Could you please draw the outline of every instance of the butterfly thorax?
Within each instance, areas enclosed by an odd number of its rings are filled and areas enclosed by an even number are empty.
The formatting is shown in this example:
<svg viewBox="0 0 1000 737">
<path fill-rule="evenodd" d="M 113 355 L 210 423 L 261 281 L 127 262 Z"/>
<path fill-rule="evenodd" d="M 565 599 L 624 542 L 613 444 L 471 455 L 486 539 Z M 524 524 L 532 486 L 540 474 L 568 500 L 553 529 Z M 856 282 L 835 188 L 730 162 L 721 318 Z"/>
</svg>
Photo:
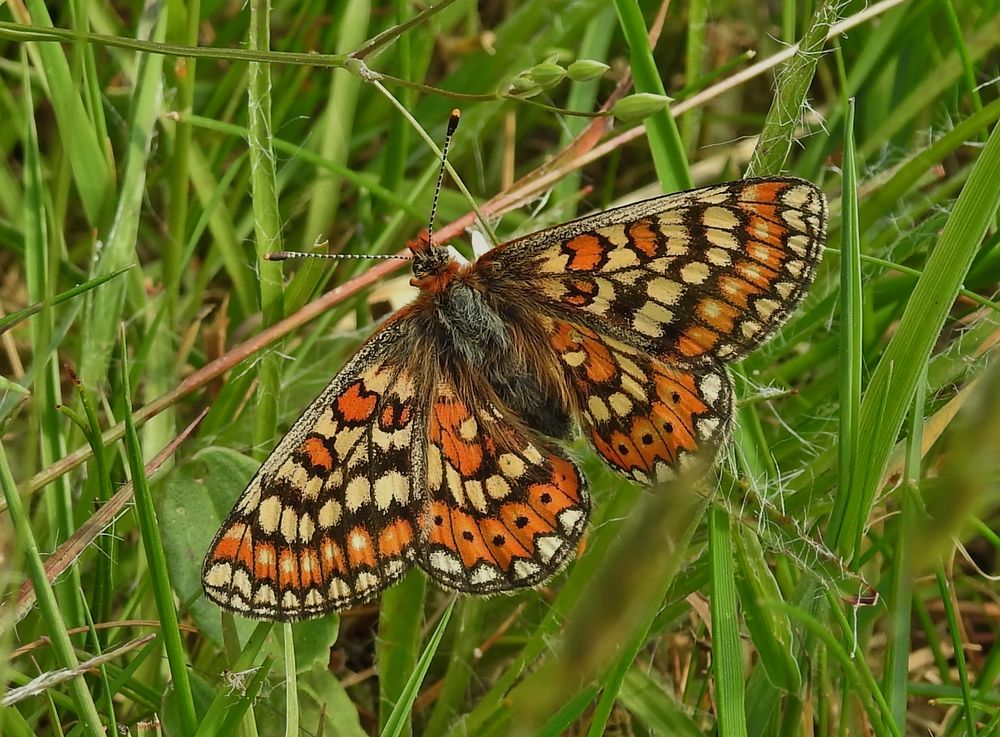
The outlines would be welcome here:
<svg viewBox="0 0 1000 737">
<path fill-rule="evenodd" d="M 447 372 L 479 375 L 486 379 L 501 401 L 531 425 L 554 437 L 569 436 L 569 407 L 561 400 L 557 387 L 559 379 L 555 370 L 545 370 L 552 362 L 539 360 L 539 347 L 545 340 L 530 327 L 530 319 L 526 320 L 516 295 L 494 283 L 473 265 L 460 266 L 444 247 L 432 246 L 415 251 L 412 284 L 422 291 L 414 307 L 431 323 L 438 363 Z"/>
</svg>

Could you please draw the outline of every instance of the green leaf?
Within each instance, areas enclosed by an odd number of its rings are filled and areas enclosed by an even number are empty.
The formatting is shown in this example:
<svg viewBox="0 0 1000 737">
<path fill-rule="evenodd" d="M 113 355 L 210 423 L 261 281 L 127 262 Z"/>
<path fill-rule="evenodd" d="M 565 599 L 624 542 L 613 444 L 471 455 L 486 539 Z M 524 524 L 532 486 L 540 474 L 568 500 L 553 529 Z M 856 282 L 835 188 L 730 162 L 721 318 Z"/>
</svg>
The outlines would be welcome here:
<svg viewBox="0 0 1000 737">
<path fill-rule="evenodd" d="M 163 541 L 170 577 L 178 598 L 184 602 L 200 596 L 191 607 L 191 614 L 206 637 L 221 647 L 223 641 L 219 608 L 200 595 L 202 591 L 201 578 L 202 561 L 212 539 L 258 466 L 256 461 L 234 451 L 222 448 L 210 447 L 199 452 L 191 458 L 178 465 L 169 479 L 160 502 Z M 254 626 L 251 621 L 237 617 L 236 622 L 241 642 L 246 642 Z"/>
</svg>

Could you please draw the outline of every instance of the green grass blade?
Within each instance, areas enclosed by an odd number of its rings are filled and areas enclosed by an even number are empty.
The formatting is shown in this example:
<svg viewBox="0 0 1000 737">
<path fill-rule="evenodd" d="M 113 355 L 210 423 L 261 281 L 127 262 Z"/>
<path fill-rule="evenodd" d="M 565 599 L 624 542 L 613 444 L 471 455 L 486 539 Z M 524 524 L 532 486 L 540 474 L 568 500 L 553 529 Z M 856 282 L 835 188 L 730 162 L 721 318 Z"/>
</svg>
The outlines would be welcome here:
<svg viewBox="0 0 1000 737">
<path fill-rule="evenodd" d="M 623 683 L 620 696 L 622 704 L 657 735 L 676 737 L 701 737 L 705 734 L 684 710 L 668 693 L 665 688 L 653 681 L 651 677 L 635 666 L 630 669 Z"/>
<path fill-rule="evenodd" d="M 778 73 L 775 96 L 760 134 L 758 142 L 746 171 L 748 177 L 779 173 L 784 168 L 802 112 L 805 108 L 806 96 L 830 28 L 838 19 L 842 4 L 836 0 L 822 0 L 801 40 L 798 52 L 782 66 Z"/>
<path fill-rule="evenodd" d="M 406 725 L 420 686 L 430 667 L 431 661 L 437 650 L 455 605 L 454 598 L 445 610 L 431 635 L 402 692 L 399 699 L 394 706 L 384 727 L 380 733 L 381 737 L 400 737 Z"/>
<path fill-rule="evenodd" d="M 665 108 L 645 120 L 647 135 L 658 178 L 665 191 L 676 191 L 689 189 L 693 186 L 685 151 L 676 122 L 669 109 Z M 666 93 L 649 44 L 648 35 L 639 3 L 635 0 L 615 0 L 619 21 L 631 52 L 631 66 L 636 92 L 649 93 L 665 96 Z"/>
<path fill-rule="evenodd" d="M 78 86 L 73 80 L 69 65 L 60 45 L 51 43 L 39 43 L 36 47 L 41 73 L 44 78 L 65 151 L 71 163 L 71 170 L 84 210 L 91 225 L 100 226 L 106 204 L 113 196 L 113 179 L 111 169 L 103 149 L 104 141 L 100 140 L 78 92 Z M 26 7 L 31 16 L 20 19 L 43 28 L 52 28 L 52 22 L 43 0 L 27 0 Z"/>
<path fill-rule="evenodd" d="M 400 701 L 407 686 L 409 676 L 414 670 L 419 654 L 422 624 L 424 616 L 424 603 L 426 579 L 423 573 L 415 570 L 406 575 L 403 580 L 383 594 L 376 651 L 380 666 L 379 699 L 380 727 L 384 729 L 396 704 Z M 404 715 L 403 735 L 411 734 L 412 728 L 408 715 Z"/>
<path fill-rule="evenodd" d="M 844 524 L 849 515 L 861 507 L 860 488 L 851 484 L 852 471 L 859 463 L 858 455 L 864 453 L 858 445 L 863 351 L 862 340 L 864 336 L 861 273 L 861 240 L 859 222 L 857 168 L 854 145 L 854 100 L 848 102 L 844 151 L 842 201 L 843 221 L 840 257 L 840 312 L 839 316 L 840 330 L 839 363 L 840 389 L 838 452 L 838 486 L 827 534 L 828 540 L 837 538 L 837 532 Z"/>
<path fill-rule="evenodd" d="M 325 110 L 317 123 L 317 155 L 323 159 L 346 167 L 358 99 L 362 84 L 360 79 L 352 74 L 331 72 L 330 91 Z M 336 231 L 330 232 L 336 226 L 343 182 L 341 176 L 326 171 L 315 178 L 311 185 L 300 250 L 309 250 L 314 242 L 321 237 L 331 238 Z M 348 53 L 359 46 L 366 39 L 371 11 L 371 0 L 350 0 L 339 7 L 338 14 L 340 23 L 336 51 L 340 53 Z M 305 303 L 330 266 L 315 259 L 306 263 L 297 273 L 285 296 L 288 312 L 293 311 Z"/>
<path fill-rule="evenodd" d="M 445 732 L 448 725 L 463 708 L 465 697 L 473 676 L 473 665 L 477 658 L 475 652 L 483 639 L 482 630 L 482 620 L 487 607 L 482 599 L 464 596 L 456 605 L 459 609 L 453 631 L 453 638 L 450 652 L 451 656 L 445 674 L 440 694 L 436 700 L 432 711 L 424 726 L 424 737 L 437 737 Z"/>
<path fill-rule="evenodd" d="M 223 726 L 230 723 L 228 716 L 239 703 L 242 695 L 232 690 L 223 690 L 218 693 L 206 712 L 194 737 L 214 737 L 227 734 L 223 731 Z M 229 668 L 233 672 L 243 672 L 253 668 L 258 673 L 266 668 L 268 657 L 254 665 L 274 626 L 272 622 L 260 622 L 253 631 L 246 644 Z M 229 733 L 234 735 L 235 729 Z"/>
<path fill-rule="evenodd" d="M 863 501 L 853 526 L 841 528 L 831 542 L 837 549 L 857 551 L 865 523 L 898 432 L 901 426 L 920 373 L 929 356 L 959 289 L 1000 202 L 1000 178 L 995 175 L 1000 169 L 1000 126 L 996 126 L 977 160 L 903 313 L 899 326 L 873 373 L 861 405 L 858 447 L 866 449 L 866 461 L 855 468 L 851 483 L 860 486 Z M 885 398 L 891 395 L 897 400 L 886 403 Z"/>
<path fill-rule="evenodd" d="M 121 275 L 133 267 L 128 266 L 121 269 L 96 277 L 52 297 L 30 305 L 0 318 L 0 335 L 24 320 L 39 313 L 46 307 L 59 305 L 87 292 Z"/>
<path fill-rule="evenodd" d="M 144 549 L 149 567 L 149 573 L 174 690 L 180 710 L 180 719 L 186 734 L 194 734 L 198 726 L 188 672 L 188 666 L 173 598 L 156 512 L 145 473 L 143 456 L 132 414 L 128 362 L 123 330 L 121 338 L 122 362 L 121 380 L 124 399 L 124 413 L 126 454 L 132 478 L 136 511 Z"/>
<path fill-rule="evenodd" d="M 34 588 L 47 635 L 50 639 L 57 661 L 62 668 L 75 669 L 79 664 L 52 588 L 49 583 L 30 522 L 15 485 L 4 447 L 0 442 L 0 486 L 7 504 L 10 521 L 16 536 L 16 541 Z M 69 685 L 76 712 L 84 733 L 90 737 L 103 737 L 104 730 L 93 699 L 82 675 L 78 675 L 71 680 Z"/>
<path fill-rule="evenodd" d="M 120 197 L 111 229 L 93 271 L 94 276 L 119 270 L 134 262 L 151 145 L 157 119 L 161 112 L 162 56 L 145 56 L 140 58 L 136 87 L 132 100 L 133 114 L 129 129 L 129 141 Z M 86 311 L 87 328 L 84 332 L 79 373 L 82 382 L 89 387 L 97 386 L 104 381 L 124 306 L 126 284 L 122 281 L 111 283 L 106 289 L 88 294 L 88 307 Z M 156 16 L 151 22 L 156 24 L 150 31 L 158 40 L 164 36 L 166 23 Z"/>
<path fill-rule="evenodd" d="M 921 465 L 920 453 L 927 386 L 927 371 L 926 366 L 916 388 L 907 440 L 907 453 L 902 492 L 900 503 L 901 513 L 896 529 L 896 540 L 887 605 L 891 611 L 889 635 L 891 639 L 887 652 L 883 685 L 893 720 L 900 732 L 904 732 L 907 708 L 913 589 L 913 550 L 918 543 L 917 512 Z"/>
<path fill-rule="evenodd" d="M 975 737 L 978 733 L 969 677 L 965 654 L 965 644 L 962 639 L 962 629 L 959 623 L 953 591 L 943 565 L 939 564 L 935 570 L 935 576 L 948 625 L 948 629 L 951 636 L 957 675 L 962 696 L 963 714 L 966 724 L 968 737 Z"/>
<path fill-rule="evenodd" d="M 711 598 L 713 667 L 715 679 L 715 696 L 717 715 L 717 726 L 719 737 L 745 737 L 747 733 L 743 672 L 743 655 L 740 639 L 740 626 L 736 593 L 733 553 L 734 547 L 729 519 L 725 511 L 714 505 L 708 511 L 709 551 L 712 564 L 712 594 Z"/>
<path fill-rule="evenodd" d="M 280 264 L 265 260 L 266 253 L 282 250 L 281 219 L 278 207 L 274 152 L 270 140 L 273 123 L 271 115 L 272 87 L 270 64 L 254 62 L 249 65 L 248 107 L 250 167 L 251 175 L 253 224 L 256 260 L 258 264 L 260 305 L 265 328 L 284 317 L 282 270 Z M 258 388 L 254 419 L 255 424 L 254 445 L 258 455 L 265 453 L 273 438 L 276 425 L 278 395 L 280 391 L 280 360 L 276 351 L 269 351 L 260 356 L 257 366 Z M 270 46 L 270 3 L 266 0 L 251 0 L 249 46 L 250 50 L 267 51 Z"/>
</svg>

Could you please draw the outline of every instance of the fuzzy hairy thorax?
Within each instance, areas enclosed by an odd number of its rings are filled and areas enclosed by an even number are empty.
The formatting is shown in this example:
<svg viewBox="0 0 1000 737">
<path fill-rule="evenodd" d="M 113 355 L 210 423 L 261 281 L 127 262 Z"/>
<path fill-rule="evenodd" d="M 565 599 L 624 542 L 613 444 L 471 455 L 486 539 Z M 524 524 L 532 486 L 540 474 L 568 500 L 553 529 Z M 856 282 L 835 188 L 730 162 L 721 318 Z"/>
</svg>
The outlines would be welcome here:
<svg viewBox="0 0 1000 737">
<path fill-rule="evenodd" d="M 495 395 L 490 400 L 508 408 L 525 428 L 534 428 L 551 437 L 564 439 L 570 436 L 570 418 L 575 408 L 566 387 L 564 373 L 550 344 L 538 323 L 537 305 L 520 287 L 518 281 L 484 263 L 459 264 L 444 247 L 428 243 L 426 235 L 408 244 L 413 253 L 413 277 L 411 284 L 421 290 L 419 296 L 403 313 L 419 318 L 419 327 L 415 327 L 414 338 L 425 358 L 417 359 L 432 376 L 424 376 L 430 383 L 443 374 L 457 377 L 460 395 L 469 400 L 481 400 L 484 378 Z M 416 357 L 412 355 L 407 358 L 412 365 Z"/>
</svg>

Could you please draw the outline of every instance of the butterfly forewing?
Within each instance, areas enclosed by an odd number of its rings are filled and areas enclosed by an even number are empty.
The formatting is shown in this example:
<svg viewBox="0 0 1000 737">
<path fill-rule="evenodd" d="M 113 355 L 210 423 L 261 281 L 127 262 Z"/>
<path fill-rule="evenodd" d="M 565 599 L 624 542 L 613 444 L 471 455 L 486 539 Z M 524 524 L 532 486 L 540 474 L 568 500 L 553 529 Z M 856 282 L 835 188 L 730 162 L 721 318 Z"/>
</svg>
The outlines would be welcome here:
<svg viewBox="0 0 1000 737">
<path fill-rule="evenodd" d="M 401 336 L 410 326 L 399 320 L 373 336 L 291 428 L 244 491 L 210 547 L 204 566 L 203 579 L 207 596 L 225 608 L 250 617 L 289 621 L 365 603 L 403 574 L 416 554 L 418 507 L 424 497 L 422 468 L 423 438 L 422 404 L 416 375 L 397 357 Z"/>
<path fill-rule="evenodd" d="M 775 332 L 801 300 L 815 274 L 825 236 L 826 208 L 824 195 L 812 184 L 792 177 L 734 182 L 656 198 L 590 216 L 504 244 L 480 260 L 481 268 L 519 276 L 538 299 L 588 326 L 598 327 L 653 355 L 686 362 L 708 357 L 728 362 L 743 356 Z"/>
</svg>

